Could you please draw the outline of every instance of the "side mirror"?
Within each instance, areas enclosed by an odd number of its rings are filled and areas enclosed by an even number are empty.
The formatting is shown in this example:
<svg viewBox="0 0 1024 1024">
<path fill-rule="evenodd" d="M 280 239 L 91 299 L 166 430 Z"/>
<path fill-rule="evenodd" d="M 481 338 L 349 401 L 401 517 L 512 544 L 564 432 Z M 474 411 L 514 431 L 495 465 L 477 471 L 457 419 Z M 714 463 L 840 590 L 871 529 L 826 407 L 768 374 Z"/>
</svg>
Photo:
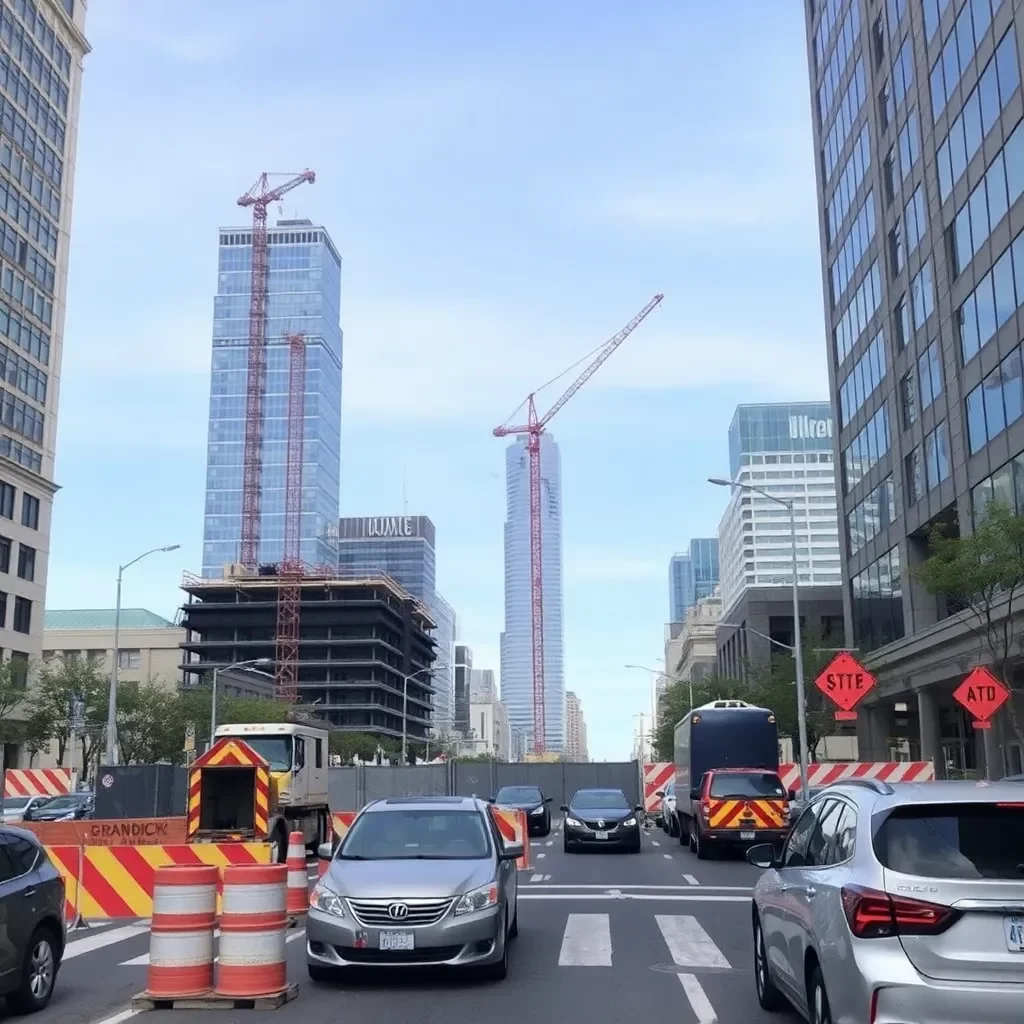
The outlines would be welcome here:
<svg viewBox="0 0 1024 1024">
<path fill-rule="evenodd" d="M 767 844 L 758 844 L 748 849 L 746 853 L 746 860 L 752 865 L 759 868 L 766 869 L 772 868 L 776 862 L 774 847 L 769 843 Z"/>
<path fill-rule="evenodd" d="M 560 805 L 560 810 L 565 813 L 569 813 L 569 809 L 568 805 Z"/>
<path fill-rule="evenodd" d="M 553 798 L 549 796 L 549 797 L 544 798 L 544 803 L 547 804 L 552 802 Z"/>
<path fill-rule="evenodd" d="M 645 812 L 645 808 L 643 804 L 638 804 L 634 806 L 634 811 L 641 814 Z"/>
<path fill-rule="evenodd" d="M 790 802 L 797 800 L 798 793 L 796 789 L 789 789 L 787 792 L 787 797 Z"/>
<path fill-rule="evenodd" d="M 514 861 L 524 857 L 524 844 L 515 842 L 510 842 L 505 843 L 499 859 L 505 861 Z"/>
<path fill-rule="evenodd" d="M 657 796 L 661 798 L 665 798 L 665 791 L 663 790 L 657 790 L 655 794 Z"/>
<path fill-rule="evenodd" d="M 695 801 L 699 801 L 701 796 L 699 788 L 691 788 L 690 793 L 690 799 Z"/>
<path fill-rule="evenodd" d="M 317 849 L 318 859 L 329 861 L 333 858 L 334 850 L 334 842 L 326 842 L 320 844 Z"/>
</svg>

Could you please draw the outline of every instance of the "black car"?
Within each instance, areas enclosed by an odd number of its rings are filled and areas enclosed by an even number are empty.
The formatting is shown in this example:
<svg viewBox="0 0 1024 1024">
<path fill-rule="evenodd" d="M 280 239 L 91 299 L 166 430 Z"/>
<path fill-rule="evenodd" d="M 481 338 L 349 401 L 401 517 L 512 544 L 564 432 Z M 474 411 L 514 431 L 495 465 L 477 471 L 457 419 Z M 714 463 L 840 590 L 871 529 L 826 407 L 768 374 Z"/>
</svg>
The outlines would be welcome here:
<svg viewBox="0 0 1024 1024">
<path fill-rule="evenodd" d="M 552 802 L 552 797 L 544 797 L 540 789 L 534 786 L 506 786 L 501 788 L 491 802 L 497 806 L 525 810 L 529 835 L 546 836 L 551 832 L 551 816 L 548 804 Z"/>
<path fill-rule="evenodd" d="M 614 789 L 584 789 L 576 792 L 569 804 L 561 808 L 565 815 L 563 832 L 565 853 L 573 853 L 581 849 L 606 848 L 625 849 L 638 854 L 641 849 L 641 820 L 644 809 L 642 805 L 631 807 L 624 793 Z"/>
<path fill-rule="evenodd" d="M 49 1003 L 65 946 L 65 884 L 34 835 L 18 828 L 0 827 L 0 917 L 4 941 L 0 943 L 0 993 L 14 1012 L 27 1013 L 41 1010 Z"/>
<path fill-rule="evenodd" d="M 44 804 L 26 811 L 24 821 L 43 822 L 80 820 L 92 817 L 94 810 L 94 797 L 92 793 L 80 792 L 55 797 Z"/>
</svg>

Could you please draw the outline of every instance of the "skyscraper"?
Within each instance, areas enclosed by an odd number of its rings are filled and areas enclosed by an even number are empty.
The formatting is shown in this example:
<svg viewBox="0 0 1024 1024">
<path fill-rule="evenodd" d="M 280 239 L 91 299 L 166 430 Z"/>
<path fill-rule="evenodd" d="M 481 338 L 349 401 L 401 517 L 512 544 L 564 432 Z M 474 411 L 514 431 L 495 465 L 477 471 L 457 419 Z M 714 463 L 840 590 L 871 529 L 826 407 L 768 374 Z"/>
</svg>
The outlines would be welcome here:
<svg viewBox="0 0 1024 1024">
<path fill-rule="evenodd" d="M 939 523 L 952 535 L 968 533 L 991 497 L 1024 512 L 1024 393 L 1020 342 L 1024 325 L 1024 234 L 1021 230 L 1024 154 L 1020 58 L 1024 10 L 1007 0 L 890 0 L 886 2 L 816 0 L 806 6 L 813 123 L 830 378 L 837 429 L 847 643 L 856 646 L 881 683 L 859 712 L 860 759 L 868 760 L 895 742 L 894 701 L 908 708 L 910 756 L 954 760 L 959 768 L 972 768 L 975 744 L 949 744 L 943 756 L 941 737 L 963 735 L 963 713 L 949 698 L 972 642 L 958 605 L 925 592 L 909 571 L 928 557 L 930 532 Z M 1020 743 L 993 727 L 980 745 L 997 770 L 1021 771 Z"/>
<path fill-rule="evenodd" d="M 670 622 L 681 622 L 685 617 L 686 609 L 693 604 L 693 573 L 691 559 L 688 552 L 682 552 L 672 555 L 669 564 L 669 576 Z"/>
<path fill-rule="evenodd" d="M 274 563 L 283 557 L 289 377 L 288 333 L 300 333 L 306 338 L 305 412 L 300 557 L 309 564 L 330 564 L 335 558 L 332 539 L 337 527 L 339 501 L 342 334 L 339 322 L 341 259 L 326 229 L 307 220 L 278 221 L 268 232 L 267 369 L 264 408 L 262 486 L 259 563 Z M 242 489 L 251 288 L 252 228 L 221 228 L 219 236 L 218 285 L 214 314 L 203 560 L 203 576 L 221 576 L 226 565 L 239 561 L 242 526 Z"/>
<path fill-rule="evenodd" d="M 719 583 L 719 555 L 718 538 L 698 538 L 690 541 L 689 551 L 672 555 L 669 566 L 670 622 L 683 622 L 688 609 L 698 601 L 713 594 Z"/>
<path fill-rule="evenodd" d="M 84 36 L 85 4 L 66 0 L 20 0 L 0 6 L 0 48 L 4 69 L 0 84 L 3 131 L 0 141 L 0 190 L 5 218 L 0 225 L 0 249 L 3 263 L 0 283 L 0 350 L 5 368 L 0 396 L 0 515 L 5 520 L 0 541 L 0 568 L 5 574 L 3 599 L 0 603 L 0 645 L 19 669 L 41 657 L 47 564 L 54 493 L 54 460 L 66 301 L 68 265 L 83 59 L 90 49 Z M 0 745 L 4 767 L 17 767 L 21 756 L 16 744 Z"/>
<path fill-rule="evenodd" d="M 464 737 L 469 737 L 471 726 L 470 710 L 471 696 L 470 687 L 472 672 L 472 649 L 465 644 L 455 644 L 454 687 L 454 726 Z"/>
<path fill-rule="evenodd" d="M 572 691 L 566 691 L 566 740 L 565 753 L 568 760 L 576 762 L 585 762 L 589 761 L 587 741 L 587 729 L 582 704 L 578 696 Z"/>
<path fill-rule="evenodd" d="M 504 538 L 505 564 L 505 628 L 501 638 L 501 699 L 508 709 L 511 728 L 524 734 L 528 750 L 533 748 L 533 676 L 532 645 L 529 464 L 525 438 L 519 438 L 506 449 L 506 481 L 507 505 Z M 541 435 L 540 459 L 544 653 L 545 747 L 548 752 L 561 752 L 565 743 L 565 715 L 563 610 L 562 503 L 559 448 L 553 438 L 547 433 Z"/>
</svg>

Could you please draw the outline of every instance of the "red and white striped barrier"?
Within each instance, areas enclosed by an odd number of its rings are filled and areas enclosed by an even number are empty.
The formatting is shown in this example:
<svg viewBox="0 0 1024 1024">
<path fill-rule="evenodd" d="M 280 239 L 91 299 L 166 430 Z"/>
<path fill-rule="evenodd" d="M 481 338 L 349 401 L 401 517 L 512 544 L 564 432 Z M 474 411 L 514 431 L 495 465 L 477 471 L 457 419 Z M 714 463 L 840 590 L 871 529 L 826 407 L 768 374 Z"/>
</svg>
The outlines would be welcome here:
<svg viewBox="0 0 1024 1024">
<path fill-rule="evenodd" d="M 656 794 L 658 790 L 663 790 L 665 786 L 674 776 L 675 768 L 674 764 L 670 762 L 660 762 L 644 764 L 644 808 L 649 813 L 656 813 L 661 807 L 662 798 Z"/>
<path fill-rule="evenodd" d="M 56 796 L 70 794 L 72 787 L 71 769 L 59 768 L 50 769 L 6 769 L 4 773 L 3 798 L 10 798 L 38 796 Z"/>
<path fill-rule="evenodd" d="M 894 762 L 848 762 L 808 764 L 808 785 L 815 787 L 824 786 L 847 779 L 874 779 L 888 783 L 935 781 L 934 763 L 930 761 L 898 761 Z M 780 776 L 786 789 L 800 790 L 799 765 L 791 763 L 780 764 Z"/>
<path fill-rule="evenodd" d="M 290 834 L 287 852 L 287 911 L 290 918 L 304 917 L 308 910 L 309 899 L 305 844 L 303 832 L 295 831 Z"/>
<path fill-rule="evenodd" d="M 286 990 L 287 879 L 288 869 L 286 864 L 230 866 L 224 869 L 223 892 L 215 994 L 235 998 L 252 998 L 278 994 Z"/>
</svg>

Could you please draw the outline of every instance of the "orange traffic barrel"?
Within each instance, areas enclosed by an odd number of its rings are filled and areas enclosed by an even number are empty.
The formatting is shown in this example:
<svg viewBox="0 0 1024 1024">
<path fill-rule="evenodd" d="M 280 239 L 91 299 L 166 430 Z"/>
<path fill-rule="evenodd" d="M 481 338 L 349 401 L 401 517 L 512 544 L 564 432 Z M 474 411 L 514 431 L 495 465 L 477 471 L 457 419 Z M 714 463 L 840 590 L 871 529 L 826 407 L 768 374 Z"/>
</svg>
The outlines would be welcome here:
<svg viewBox="0 0 1024 1024">
<path fill-rule="evenodd" d="M 275 994 L 286 990 L 287 877 L 289 867 L 285 864 L 228 866 L 224 869 L 219 948 L 215 991 L 218 995 L 240 998 L 250 998 Z"/>
<path fill-rule="evenodd" d="M 308 881 L 304 835 L 299 831 L 294 831 L 290 834 L 287 852 L 287 912 L 290 917 L 298 917 L 307 914 L 309 900 Z"/>
<path fill-rule="evenodd" d="M 218 867 L 210 865 L 157 867 L 155 872 L 147 992 L 150 997 L 164 999 L 193 997 L 208 994 L 213 987 L 214 969 L 214 938 L 218 876 Z"/>
</svg>

